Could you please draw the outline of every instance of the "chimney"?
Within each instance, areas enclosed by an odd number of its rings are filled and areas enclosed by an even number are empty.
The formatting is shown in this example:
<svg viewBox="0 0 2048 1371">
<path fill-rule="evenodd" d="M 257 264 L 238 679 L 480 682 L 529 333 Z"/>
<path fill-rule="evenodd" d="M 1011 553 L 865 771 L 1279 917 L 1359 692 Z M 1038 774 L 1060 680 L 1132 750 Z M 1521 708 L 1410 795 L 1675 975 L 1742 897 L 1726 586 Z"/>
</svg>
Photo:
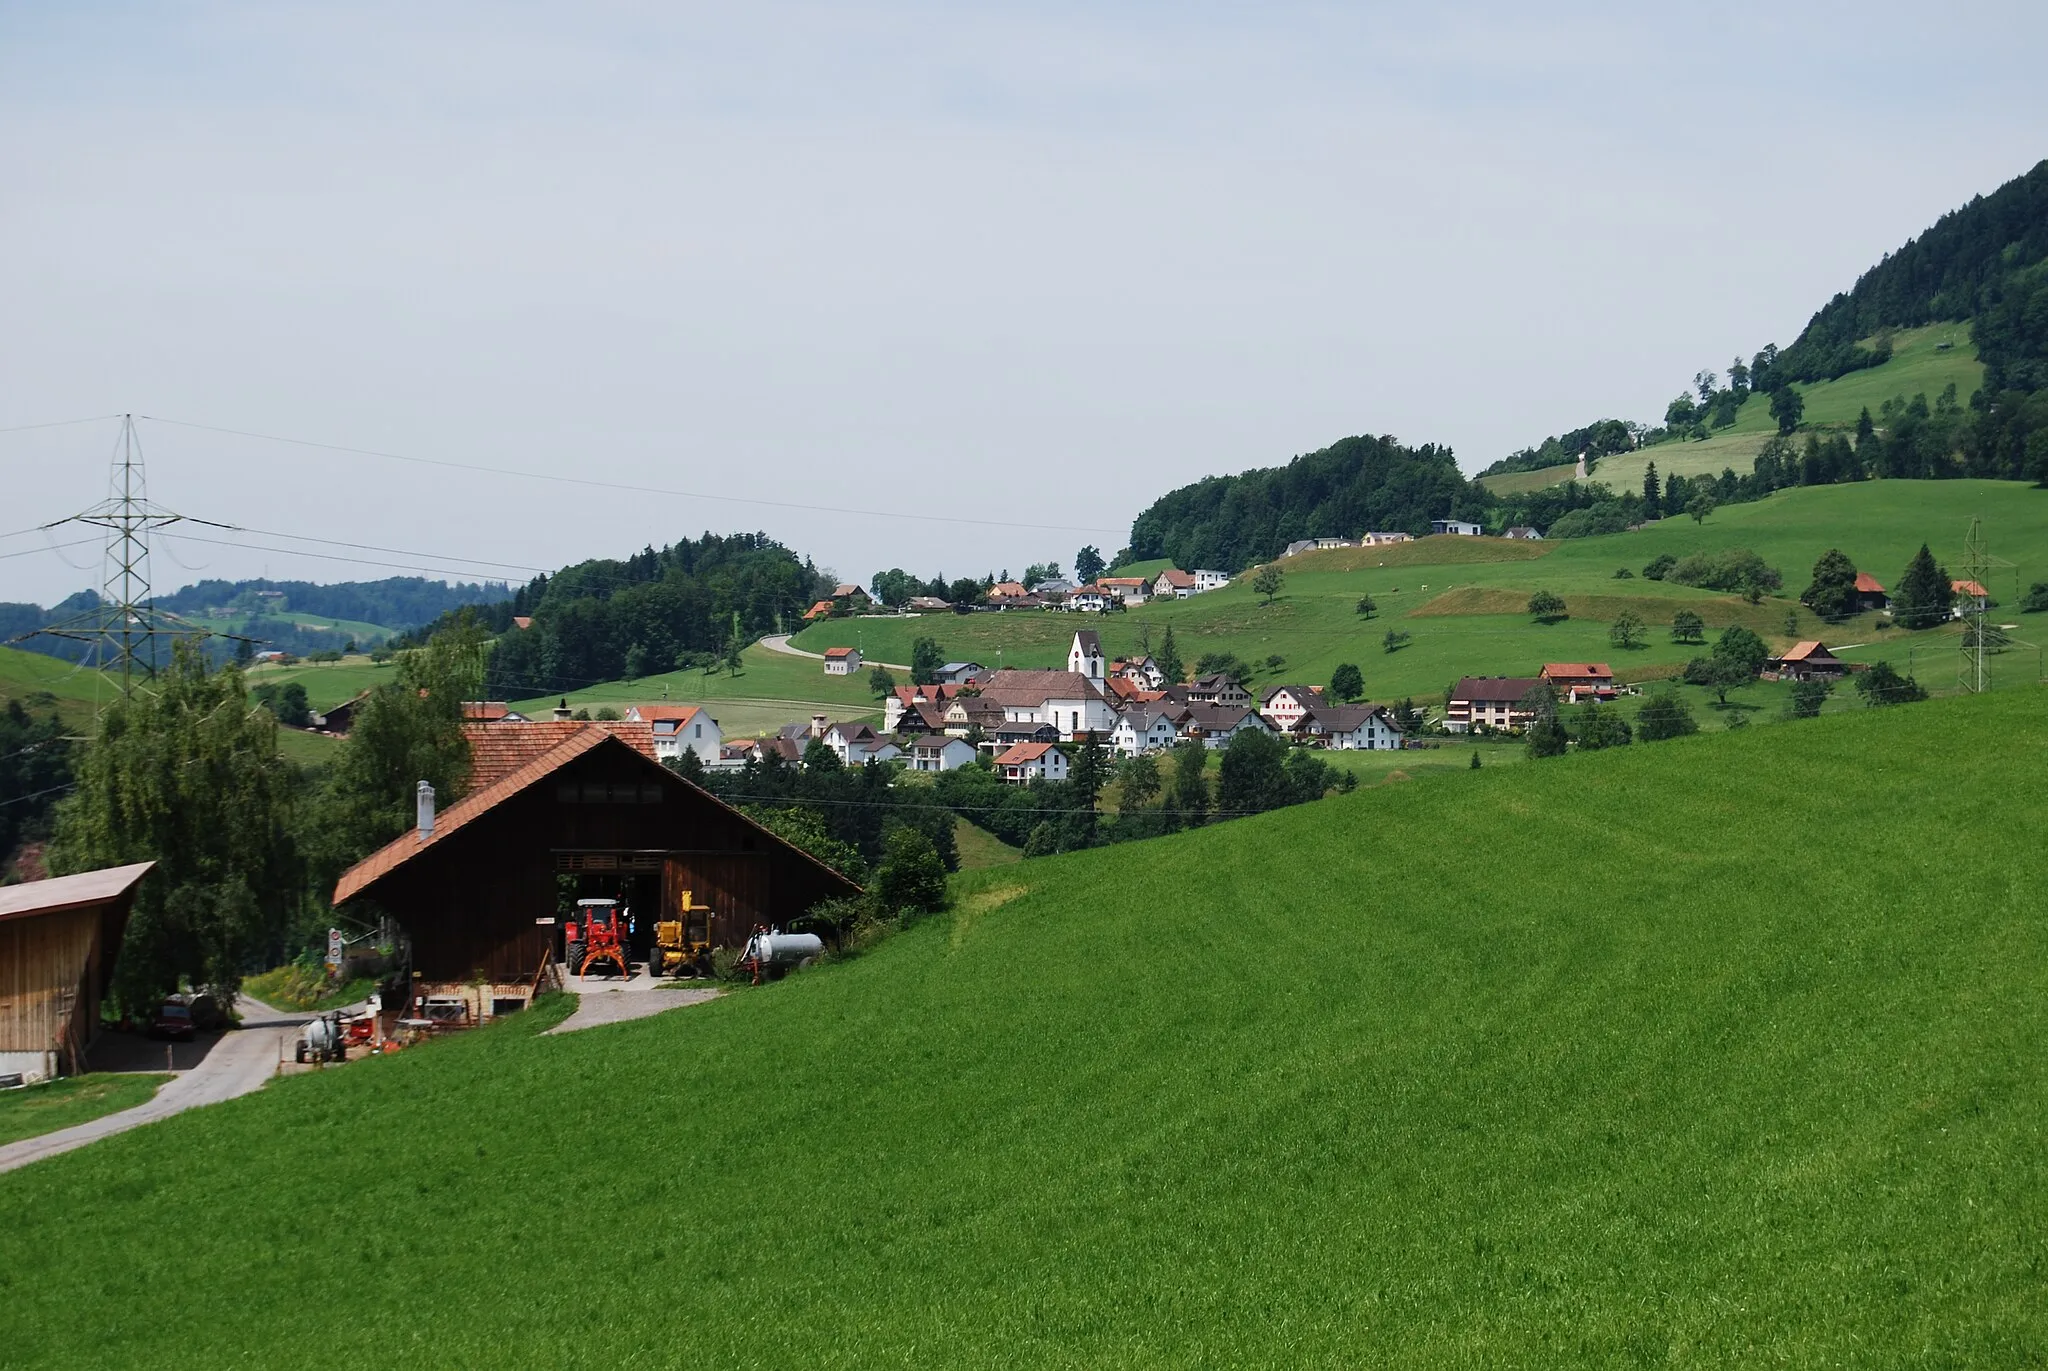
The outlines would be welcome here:
<svg viewBox="0 0 2048 1371">
<path fill-rule="evenodd" d="M 813 714 L 811 722 L 810 736 L 814 738 L 822 738 L 827 726 L 827 716 L 823 714 Z"/>
<path fill-rule="evenodd" d="M 418 782 L 416 797 L 417 835 L 419 842 L 424 842 L 430 838 L 433 832 L 435 817 L 435 791 L 430 782 L 422 780 Z"/>
<path fill-rule="evenodd" d="M 561 697 L 558 702 L 558 706 L 552 711 L 552 716 L 555 721 L 571 721 L 574 712 L 567 706 L 566 697 Z"/>
</svg>

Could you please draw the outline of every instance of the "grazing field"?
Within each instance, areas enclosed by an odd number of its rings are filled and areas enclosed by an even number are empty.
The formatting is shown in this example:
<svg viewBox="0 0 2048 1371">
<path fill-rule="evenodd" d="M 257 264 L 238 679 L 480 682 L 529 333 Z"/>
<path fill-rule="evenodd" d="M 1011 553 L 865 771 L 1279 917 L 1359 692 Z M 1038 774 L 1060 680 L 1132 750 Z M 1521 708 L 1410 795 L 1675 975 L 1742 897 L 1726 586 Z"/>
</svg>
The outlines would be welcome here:
<svg viewBox="0 0 2048 1371">
<path fill-rule="evenodd" d="M 776 653 L 757 643 L 745 650 L 741 674 L 676 671 L 629 681 L 600 682 L 568 694 L 514 702 L 517 709 L 539 718 L 565 697 L 570 707 L 625 709 L 629 704 L 707 704 L 727 739 L 758 734 L 823 711 L 834 720 L 879 720 L 882 707 L 869 689 L 867 669 L 849 677 L 826 676 L 820 660 Z M 908 661 L 878 650 L 876 655 L 891 660 Z M 897 673 L 907 685 L 908 672 Z"/>
<path fill-rule="evenodd" d="M 959 865 L 961 871 L 973 871 L 1012 864 L 1022 860 L 1022 850 L 1012 846 L 965 819 L 957 819 L 953 828 Z"/>
<path fill-rule="evenodd" d="M 2048 695 L 2029 690 L 1404 782 L 1147 844 L 1035 861 L 957 878 L 956 905 L 854 960 L 671 1014 L 557 1038 L 537 1036 L 558 1006 L 434 1047 L 295 1078 L 0 1177 L 0 1271 L 9 1272 L 7 1360 L 31 1365 L 340 1364 L 402 1355 L 417 1364 L 1086 1366 L 2023 1365 L 2048 1356 L 2048 1186 L 2039 1137 L 2048 1102 L 2048 849 Z M 341 1308 L 304 1290 L 347 1251 Z M 169 1232 L 188 1280 L 153 1271 Z M 603 1196 L 565 1219 L 561 1196 Z"/>
<path fill-rule="evenodd" d="M 54 707 L 68 722 L 89 722 L 97 701 L 113 693 L 99 673 L 38 653 L 0 645 L 0 705 L 13 698 L 39 713 Z"/>
<path fill-rule="evenodd" d="M 331 708 L 377 685 L 395 678 L 397 669 L 395 662 L 373 663 L 367 655 L 354 655 L 332 663 L 297 662 L 287 665 L 256 664 L 245 668 L 246 679 L 252 688 L 260 684 L 298 681 L 305 687 L 309 705 L 316 712 Z"/>
<path fill-rule="evenodd" d="M 1438 537 L 1400 545 L 1309 554 L 1285 560 L 1286 586 L 1270 606 L 1250 590 L 1247 577 L 1209 594 L 1098 617 L 1039 611 L 834 620 L 807 628 L 793 642 L 812 651 L 858 642 L 890 660 L 907 660 L 916 637 L 932 635 L 950 658 L 971 658 L 989 666 L 1061 666 L 1076 628 L 1097 628 L 1111 656 L 1158 647 L 1169 624 L 1188 664 L 1206 651 L 1229 650 L 1259 669 L 1254 683 L 1325 682 L 1340 661 L 1359 664 L 1370 699 L 1435 698 L 1462 674 L 1533 675 L 1544 661 L 1607 660 L 1629 678 L 1666 673 L 1704 648 L 1670 642 L 1669 624 L 1680 607 L 1699 613 L 1712 630 L 1742 622 L 1778 645 L 1819 636 L 1857 660 L 1953 658 L 1957 646 L 1952 628 L 1909 635 L 1889 628 L 1878 614 L 1826 626 L 1796 603 L 1818 557 L 1836 546 L 1890 587 L 1923 540 L 1950 565 L 1958 562 L 1971 515 L 1982 513 L 1991 550 L 2016 564 L 1995 574 L 1992 591 L 2009 606 L 2031 582 L 2048 578 L 2048 493 L 2019 483 L 1875 481 L 1782 491 L 1764 501 L 1722 508 L 1703 523 L 1671 518 L 1634 533 L 1560 542 L 1514 543 L 1499 539 Z M 1784 575 L 1784 591 L 1752 607 L 1735 596 L 1646 579 L 1640 572 L 1654 557 L 1750 547 Z M 1623 609 L 1638 613 L 1650 628 L 1643 647 L 1622 650 L 1609 643 L 1609 623 Z M 1540 588 L 1563 595 L 1572 617 L 1554 624 L 1536 624 L 1525 611 L 1529 595 Z M 2017 650 L 2002 657 L 1998 680 L 2036 680 L 2036 653 Z M 2024 617 L 2014 636 L 2032 642 L 2048 632 Z M 1383 638 L 1390 629 L 1412 635 L 1407 645 L 1388 654 Z M 1356 602 L 1368 593 L 1379 604 L 1375 617 L 1360 618 Z M 1947 666 L 1927 681 L 1938 688 L 1954 680 Z"/>
<path fill-rule="evenodd" d="M 0 1145 L 47 1134 L 145 1103 L 173 1076 L 165 1073 L 94 1073 L 31 1085 L 23 1089 L 0 1092 Z"/>
</svg>

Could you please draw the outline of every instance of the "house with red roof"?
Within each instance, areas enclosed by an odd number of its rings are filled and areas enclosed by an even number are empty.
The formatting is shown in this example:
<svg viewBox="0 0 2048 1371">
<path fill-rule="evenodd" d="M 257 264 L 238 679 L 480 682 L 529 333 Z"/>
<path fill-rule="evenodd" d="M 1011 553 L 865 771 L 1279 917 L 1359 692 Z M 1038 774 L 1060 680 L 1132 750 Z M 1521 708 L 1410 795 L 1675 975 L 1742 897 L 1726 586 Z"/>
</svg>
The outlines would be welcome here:
<svg viewBox="0 0 2048 1371">
<path fill-rule="evenodd" d="M 845 676 L 854 674 L 862 664 L 862 656 L 858 648 L 846 647 L 827 648 L 824 654 L 824 674 Z"/>
<path fill-rule="evenodd" d="M 716 720 L 700 705 L 651 704 L 630 706 L 624 714 L 627 722 L 644 722 L 650 725 L 655 755 L 664 762 L 679 759 L 684 752 L 694 752 L 705 767 L 715 767 L 723 764 L 721 730 Z"/>
<path fill-rule="evenodd" d="M 1022 785 L 1036 779 L 1065 780 L 1068 773 L 1068 758 L 1056 745 L 1044 742 L 1017 743 L 995 758 L 994 764 L 999 774 L 1008 782 Z"/>
<path fill-rule="evenodd" d="M 1858 571 L 1851 599 L 1858 611 L 1883 610 L 1888 609 L 1890 604 L 1888 595 L 1884 586 L 1868 573 Z"/>
<path fill-rule="evenodd" d="M 1781 656 L 1765 660 L 1762 679 L 1805 681 L 1810 680 L 1835 680 L 1847 675 L 1852 669 L 1851 664 L 1839 659 L 1822 643 L 1816 640 L 1801 641 Z"/>
</svg>

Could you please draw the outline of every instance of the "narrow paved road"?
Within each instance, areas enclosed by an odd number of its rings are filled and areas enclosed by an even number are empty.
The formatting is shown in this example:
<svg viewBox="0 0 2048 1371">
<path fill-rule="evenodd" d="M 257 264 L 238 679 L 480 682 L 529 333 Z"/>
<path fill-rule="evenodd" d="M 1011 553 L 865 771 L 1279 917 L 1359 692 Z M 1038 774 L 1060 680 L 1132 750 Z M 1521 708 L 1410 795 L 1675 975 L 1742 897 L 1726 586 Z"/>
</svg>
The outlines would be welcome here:
<svg viewBox="0 0 2048 1371">
<path fill-rule="evenodd" d="M 276 1074 L 283 1053 L 311 1014 L 284 1013 L 243 995 L 236 1004 L 242 1016 L 242 1028 L 225 1034 L 195 1067 L 182 1071 L 146 1103 L 56 1132 L 0 1146 L 0 1173 L 189 1109 L 230 1099 L 257 1089 Z"/>
<path fill-rule="evenodd" d="M 764 636 L 760 641 L 762 645 L 770 651 L 782 654 L 823 661 L 823 654 L 797 649 L 790 645 L 788 634 Z M 863 666 L 878 666 L 891 670 L 908 671 L 912 669 L 909 665 L 876 661 L 871 659 L 863 659 Z"/>
</svg>

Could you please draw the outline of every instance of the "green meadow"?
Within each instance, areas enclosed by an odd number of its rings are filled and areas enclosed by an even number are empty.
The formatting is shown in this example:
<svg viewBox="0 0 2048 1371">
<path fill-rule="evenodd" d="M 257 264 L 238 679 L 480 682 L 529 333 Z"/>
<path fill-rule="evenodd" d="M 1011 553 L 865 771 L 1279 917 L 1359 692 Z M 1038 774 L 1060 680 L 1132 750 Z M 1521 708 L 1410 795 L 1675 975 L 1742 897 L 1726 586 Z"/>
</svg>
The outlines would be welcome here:
<svg viewBox="0 0 2048 1371">
<path fill-rule="evenodd" d="M 543 717 L 562 699 L 573 709 L 612 707 L 622 712 L 629 704 L 706 704 L 727 739 L 755 735 L 821 712 L 837 720 L 880 719 L 881 706 L 869 687 L 866 669 L 850 677 L 825 675 L 821 660 L 774 652 L 757 643 L 744 651 L 741 673 L 676 671 L 633 680 L 597 683 L 572 693 L 513 702 L 516 708 L 532 717 Z M 899 679 L 908 684 L 908 672 L 898 672 Z"/>
<path fill-rule="evenodd" d="M 144 1103 L 174 1077 L 166 1073 L 116 1073 L 102 1072 L 58 1079 L 0 1093 L 0 1145 L 54 1132 Z"/>
<path fill-rule="evenodd" d="M 0 1177 L 0 1264 L 9 1328 L 0 1360 L 15 1365 L 253 1364 L 928 1366 L 2015 1366 L 2048 1359 L 2048 1184 L 2039 1131 L 2048 1108 L 2047 695 L 2019 690 L 1408 781 L 1160 840 L 963 874 L 952 907 L 851 960 L 649 1020 L 541 1038 L 560 1006 L 427 1048 L 295 1078 Z"/>
</svg>

